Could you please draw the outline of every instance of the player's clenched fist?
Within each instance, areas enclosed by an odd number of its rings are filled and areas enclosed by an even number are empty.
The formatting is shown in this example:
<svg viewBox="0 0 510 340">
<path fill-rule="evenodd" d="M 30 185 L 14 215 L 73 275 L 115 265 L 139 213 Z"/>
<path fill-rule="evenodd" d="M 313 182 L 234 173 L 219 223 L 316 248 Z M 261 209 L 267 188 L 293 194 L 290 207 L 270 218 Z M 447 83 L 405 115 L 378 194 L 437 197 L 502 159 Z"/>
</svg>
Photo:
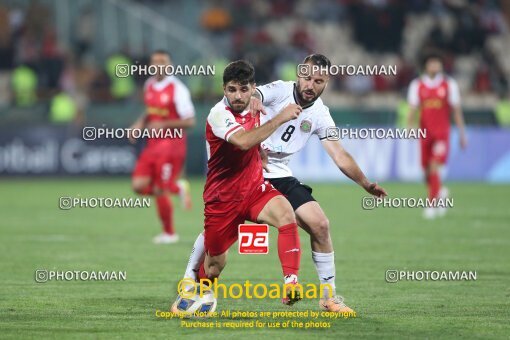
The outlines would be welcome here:
<svg viewBox="0 0 510 340">
<path fill-rule="evenodd" d="M 302 112 L 302 107 L 296 104 L 289 104 L 282 110 L 280 112 L 277 117 L 279 117 L 284 123 L 291 120 L 298 118 L 299 114 Z"/>
</svg>

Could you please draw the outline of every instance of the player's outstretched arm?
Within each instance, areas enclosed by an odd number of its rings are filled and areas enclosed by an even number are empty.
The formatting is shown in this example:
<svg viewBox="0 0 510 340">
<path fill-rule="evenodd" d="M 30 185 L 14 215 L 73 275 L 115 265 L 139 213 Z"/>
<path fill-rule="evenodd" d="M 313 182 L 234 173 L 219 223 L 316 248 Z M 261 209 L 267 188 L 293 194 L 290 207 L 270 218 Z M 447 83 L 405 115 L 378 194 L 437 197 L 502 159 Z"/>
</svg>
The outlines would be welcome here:
<svg viewBox="0 0 510 340">
<path fill-rule="evenodd" d="M 241 129 L 233 134 L 227 141 L 231 143 L 243 150 L 248 150 L 254 146 L 259 144 L 270 136 L 278 127 L 287 122 L 298 117 L 302 110 L 301 106 L 294 104 L 290 104 L 282 110 L 279 114 L 259 127 L 247 131 L 243 129 Z"/>
<path fill-rule="evenodd" d="M 377 197 L 383 197 L 387 196 L 386 191 L 376 183 L 371 183 L 366 177 L 353 158 L 341 145 L 339 141 L 327 140 L 323 140 L 322 144 L 328 154 L 343 173 L 352 180 L 362 187 L 369 193 Z"/>
</svg>

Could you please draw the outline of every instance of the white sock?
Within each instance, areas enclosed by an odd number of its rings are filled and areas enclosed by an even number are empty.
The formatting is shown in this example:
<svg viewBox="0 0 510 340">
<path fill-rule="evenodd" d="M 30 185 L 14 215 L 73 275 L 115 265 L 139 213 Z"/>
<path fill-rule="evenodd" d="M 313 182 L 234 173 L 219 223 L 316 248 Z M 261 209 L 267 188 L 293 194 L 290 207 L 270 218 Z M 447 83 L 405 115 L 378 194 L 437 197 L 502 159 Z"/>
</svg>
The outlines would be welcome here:
<svg viewBox="0 0 510 340">
<path fill-rule="evenodd" d="M 194 243 L 189 259 L 184 276 L 186 278 L 191 278 L 195 280 L 197 279 L 200 265 L 204 259 L 205 255 L 205 251 L 204 238 L 203 233 L 200 233 Z"/>
<path fill-rule="evenodd" d="M 288 284 L 297 283 L 298 281 L 298 279 L 296 275 L 295 274 L 291 274 L 284 277 L 284 284 Z"/>
<path fill-rule="evenodd" d="M 323 286 L 323 291 L 321 297 L 328 298 L 333 296 L 336 294 L 335 275 L 334 252 L 328 253 L 321 253 L 312 251 L 312 258 L 318 274 L 319 278 L 321 284 L 327 284 L 331 285 L 333 291 L 327 286 Z"/>
</svg>

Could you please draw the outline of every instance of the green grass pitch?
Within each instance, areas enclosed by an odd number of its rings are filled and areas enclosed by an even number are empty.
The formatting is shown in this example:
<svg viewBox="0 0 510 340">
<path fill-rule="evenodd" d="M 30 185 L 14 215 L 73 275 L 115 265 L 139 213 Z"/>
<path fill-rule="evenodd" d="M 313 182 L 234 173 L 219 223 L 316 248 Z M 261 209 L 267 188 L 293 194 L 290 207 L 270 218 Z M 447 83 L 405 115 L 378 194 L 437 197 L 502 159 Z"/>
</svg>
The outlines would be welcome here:
<svg viewBox="0 0 510 340">
<path fill-rule="evenodd" d="M 362 191 L 354 185 L 314 184 L 314 194 L 330 219 L 336 258 L 338 292 L 358 314 L 357 318 L 333 320 L 329 329 L 184 329 L 178 320 L 164 320 L 155 316 L 156 310 L 166 310 L 176 295 L 176 286 L 183 273 L 192 244 L 203 223 L 201 195 L 203 180 L 193 180 L 194 209 L 190 212 L 175 208 L 176 227 L 182 241 L 174 245 L 153 245 L 150 240 L 160 229 L 155 210 L 155 201 L 149 209 L 77 208 L 67 211 L 58 210 L 59 196 L 106 197 L 131 197 L 129 178 L 124 179 L 0 180 L 1 249 L 0 338 L 177 338 L 181 337 L 239 339 L 243 336 L 279 339 L 324 338 L 507 338 L 510 333 L 510 231 L 509 186 L 459 183 L 449 184 L 455 206 L 444 219 L 424 222 L 418 209 L 382 209 L 367 211 L 361 210 Z M 223 282 L 281 283 L 281 276 L 276 247 L 276 230 L 272 229 L 270 235 L 270 253 L 266 255 L 239 255 L 234 246 L 230 253 L 228 264 L 222 275 Z M 385 272 L 389 269 L 414 270 L 477 270 L 477 281 L 424 281 L 385 283 Z M 36 269 L 63 270 L 127 271 L 127 281 L 56 281 L 36 283 L 33 276 Z M 276 300 L 218 299 L 218 310 L 283 311 L 289 309 Z M 301 230 L 302 256 L 300 277 L 301 283 L 319 283 L 311 260 L 309 237 Z M 424 186 L 417 184 L 383 183 L 391 196 L 398 197 L 418 197 L 424 194 Z M 292 310 L 318 310 L 318 300 L 307 300 L 295 305 Z"/>
</svg>

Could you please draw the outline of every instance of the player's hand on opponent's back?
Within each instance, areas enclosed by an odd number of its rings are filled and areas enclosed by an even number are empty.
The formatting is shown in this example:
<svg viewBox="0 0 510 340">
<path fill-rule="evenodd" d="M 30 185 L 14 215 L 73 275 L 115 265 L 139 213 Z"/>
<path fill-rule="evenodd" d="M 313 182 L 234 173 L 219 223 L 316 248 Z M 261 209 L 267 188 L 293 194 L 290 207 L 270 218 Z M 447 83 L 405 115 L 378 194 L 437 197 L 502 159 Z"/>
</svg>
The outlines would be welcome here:
<svg viewBox="0 0 510 340">
<path fill-rule="evenodd" d="M 261 100 L 260 99 L 255 97 L 251 97 L 249 105 L 249 109 L 251 113 L 261 112 L 261 113 L 265 115 L 266 113 L 263 105 Z"/>
<path fill-rule="evenodd" d="M 261 155 L 262 166 L 265 171 L 269 173 L 270 171 L 268 167 L 268 156 L 266 151 L 261 147 L 259 149 L 260 157 Z"/>
<path fill-rule="evenodd" d="M 387 194 L 385 190 L 376 183 L 369 183 L 365 188 L 366 191 L 371 194 L 379 198 L 382 198 L 387 196 Z"/>
<path fill-rule="evenodd" d="M 277 117 L 280 119 L 282 119 L 283 123 L 298 118 L 300 113 L 302 112 L 302 107 L 296 104 L 290 104 L 285 107 L 285 108 L 281 110 Z"/>
</svg>

